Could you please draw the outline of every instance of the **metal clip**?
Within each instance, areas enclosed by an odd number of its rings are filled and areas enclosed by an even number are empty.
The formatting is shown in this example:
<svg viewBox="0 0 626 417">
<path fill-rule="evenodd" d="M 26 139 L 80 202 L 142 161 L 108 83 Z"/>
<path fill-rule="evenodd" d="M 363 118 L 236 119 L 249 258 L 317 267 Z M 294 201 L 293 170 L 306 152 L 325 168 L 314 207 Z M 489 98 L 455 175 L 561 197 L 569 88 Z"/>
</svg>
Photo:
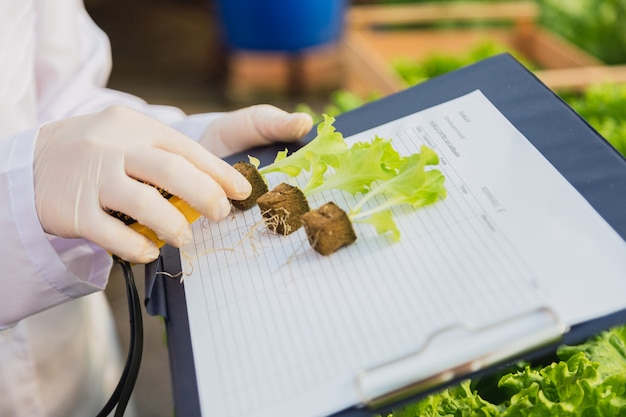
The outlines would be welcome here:
<svg viewBox="0 0 626 417">
<path fill-rule="evenodd" d="M 418 351 L 394 360 L 360 372 L 356 377 L 356 388 L 363 406 L 374 408 L 403 399 L 456 378 L 504 361 L 515 356 L 560 340 L 568 328 L 548 306 L 539 308 L 519 314 L 482 326 L 476 326 L 471 323 L 461 323 L 448 326 L 435 332 L 427 338 Z"/>
</svg>

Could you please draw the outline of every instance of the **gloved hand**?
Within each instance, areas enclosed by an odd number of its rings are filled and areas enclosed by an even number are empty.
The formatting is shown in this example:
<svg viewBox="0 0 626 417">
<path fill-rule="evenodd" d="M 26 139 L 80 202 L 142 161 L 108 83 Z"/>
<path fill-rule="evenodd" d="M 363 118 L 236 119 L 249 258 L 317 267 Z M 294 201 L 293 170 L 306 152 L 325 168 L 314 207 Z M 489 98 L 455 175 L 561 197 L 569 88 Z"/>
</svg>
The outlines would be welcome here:
<svg viewBox="0 0 626 417">
<path fill-rule="evenodd" d="M 230 212 L 229 199 L 245 199 L 251 191 L 249 183 L 231 166 L 209 152 L 196 142 L 155 120 L 128 108 L 115 106 L 98 113 L 70 118 L 47 124 L 40 129 L 35 148 L 34 163 L 34 181 L 36 209 L 45 232 L 63 237 L 83 237 L 130 262 L 145 263 L 155 259 L 159 253 L 158 248 L 146 237 L 134 231 L 104 211 L 110 209 L 125 213 L 156 232 L 159 237 L 174 246 L 180 247 L 192 238 L 190 226 L 181 212 L 160 195 L 157 189 L 138 180 L 152 184 L 180 197 L 208 218 L 219 220 Z"/>
<path fill-rule="evenodd" d="M 201 139 L 200 143 L 216 155 L 222 157 L 248 149 L 252 147 L 264 145 L 279 141 L 288 142 L 298 140 L 311 130 L 313 123 L 311 116 L 305 113 L 289 113 L 271 105 L 263 104 L 248 107 L 227 113 L 209 124 Z"/>
</svg>

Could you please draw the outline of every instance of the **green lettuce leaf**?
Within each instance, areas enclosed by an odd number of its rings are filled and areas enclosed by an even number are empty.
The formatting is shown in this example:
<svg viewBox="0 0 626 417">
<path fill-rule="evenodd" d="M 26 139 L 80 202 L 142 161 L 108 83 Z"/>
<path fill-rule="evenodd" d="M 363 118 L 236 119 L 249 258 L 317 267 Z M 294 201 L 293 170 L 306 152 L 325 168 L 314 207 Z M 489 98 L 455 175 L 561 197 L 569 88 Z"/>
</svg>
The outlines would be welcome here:
<svg viewBox="0 0 626 417">
<path fill-rule="evenodd" d="M 308 196 L 318 192 L 335 189 L 343 190 L 352 194 L 368 192 L 373 181 L 389 179 L 396 175 L 397 170 L 401 166 L 403 159 L 393 147 L 391 140 L 376 136 L 371 142 L 355 142 L 342 156 L 331 174 L 324 176 L 326 170 L 315 171 L 303 191 Z"/>
<path fill-rule="evenodd" d="M 409 204 L 417 208 L 434 202 L 446 196 L 446 191 L 444 187 L 445 178 L 439 170 L 433 169 L 429 171 L 424 170 L 427 165 L 436 165 L 439 161 L 437 154 L 430 148 L 422 146 L 419 153 L 413 154 L 403 160 L 396 175 L 387 180 L 377 183 L 352 209 L 349 214 L 350 218 L 356 220 L 401 204 Z M 385 194 L 386 200 L 375 208 L 367 211 L 361 211 L 367 202 L 381 194 Z"/>
<path fill-rule="evenodd" d="M 559 360 L 544 367 L 534 367 L 527 365 L 520 369 L 502 376 L 497 385 L 500 392 L 498 404 L 494 404 L 481 397 L 480 390 L 472 390 L 470 381 L 465 381 L 459 385 L 431 395 L 416 404 L 394 411 L 392 417 L 453 416 L 463 417 L 468 416 L 537 417 L 559 416 L 568 417 L 611 417 L 626 416 L 626 326 L 620 326 L 601 333 L 578 346 L 561 346 L 557 352 Z"/>
<path fill-rule="evenodd" d="M 260 175 L 265 175 L 272 172 L 280 172 L 293 177 L 299 175 L 303 170 L 307 171 L 324 172 L 328 166 L 338 167 L 341 156 L 347 152 L 348 148 L 341 133 L 337 132 L 333 124 L 335 119 L 324 114 L 324 121 L 319 124 L 317 128 L 317 134 L 315 138 L 301 148 L 289 155 L 287 149 L 278 153 L 273 163 L 259 169 Z"/>
<path fill-rule="evenodd" d="M 372 187 L 357 203 L 349 212 L 348 216 L 353 223 L 368 223 L 375 227 L 378 234 L 391 233 L 394 241 L 400 240 L 400 232 L 392 218 L 391 208 L 398 205 L 407 204 L 417 208 L 433 203 L 446 196 L 446 190 L 444 186 L 445 178 L 441 172 L 435 169 L 425 170 L 425 166 L 438 164 L 439 160 L 438 156 L 430 147 L 422 146 L 419 153 L 416 153 L 395 162 L 397 169 L 394 174 L 376 182 Z M 383 195 L 385 201 L 367 210 L 363 210 L 366 204 L 374 198 Z"/>
<path fill-rule="evenodd" d="M 483 399 L 477 393 L 471 389 L 470 380 L 465 380 L 456 386 L 445 390 L 440 393 L 432 395 L 418 403 L 393 412 L 393 417 L 450 417 L 454 416 L 463 417 L 491 417 L 500 416 L 503 407 L 491 403 Z"/>
<path fill-rule="evenodd" d="M 369 224 L 374 227 L 376 231 L 379 235 L 390 233 L 392 242 L 396 242 L 400 240 L 400 231 L 395 222 L 393 218 L 393 213 L 390 208 L 385 210 L 376 212 L 358 222 L 365 223 Z"/>
<path fill-rule="evenodd" d="M 506 375 L 500 381 L 499 386 L 509 390 L 512 394 L 509 406 L 503 416 L 555 416 L 621 416 L 626 415 L 626 369 L 622 369 L 621 374 L 604 375 L 598 370 L 601 366 L 599 362 L 592 361 L 583 351 L 572 356 L 566 361 L 557 362 L 538 370 L 533 370 L 528 367 L 523 371 L 517 373 Z"/>
<path fill-rule="evenodd" d="M 626 372 L 626 326 L 614 328 L 610 331 L 603 332 L 591 339 L 585 343 L 574 346 L 561 346 L 557 352 L 560 359 L 566 360 L 580 352 L 582 352 L 593 361 L 600 363 L 599 370 L 602 378 Z"/>
</svg>

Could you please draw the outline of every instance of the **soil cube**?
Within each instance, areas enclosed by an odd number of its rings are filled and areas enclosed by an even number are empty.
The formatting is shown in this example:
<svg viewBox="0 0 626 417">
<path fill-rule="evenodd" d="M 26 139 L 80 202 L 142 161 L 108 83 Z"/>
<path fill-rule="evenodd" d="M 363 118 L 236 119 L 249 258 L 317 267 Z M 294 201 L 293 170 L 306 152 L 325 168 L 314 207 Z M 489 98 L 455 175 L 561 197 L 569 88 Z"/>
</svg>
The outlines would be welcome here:
<svg viewBox="0 0 626 417">
<path fill-rule="evenodd" d="M 230 200 L 233 206 L 241 210 L 246 210 L 254 207 L 259 197 L 268 192 L 268 187 L 265 181 L 255 166 L 247 162 L 242 161 L 234 164 L 233 167 L 239 171 L 248 181 L 252 185 L 252 190 L 250 196 L 244 200 Z"/>
<path fill-rule="evenodd" d="M 299 229 L 302 225 L 301 216 L 310 210 L 307 199 L 300 189 L 285 183 L 281 183 L 272 190 L 259 197 L 257 202 L 266 225 L 270 230 L 282 235 L 288 235 Z"/>
<path fill-rule="evenodd" d="M 345 212 L 334 203 L 330 202 L 323 205 L 318 209 L 310 211 L 302 216 L 302 221 L 304 225 L 309 242 L 314 249 L 319 253 L 323 255 L 328 255 L 333 253 L 342 247 L 351 244 L 356 240 L 356 236 L 350 220 Z"/>
</svg>

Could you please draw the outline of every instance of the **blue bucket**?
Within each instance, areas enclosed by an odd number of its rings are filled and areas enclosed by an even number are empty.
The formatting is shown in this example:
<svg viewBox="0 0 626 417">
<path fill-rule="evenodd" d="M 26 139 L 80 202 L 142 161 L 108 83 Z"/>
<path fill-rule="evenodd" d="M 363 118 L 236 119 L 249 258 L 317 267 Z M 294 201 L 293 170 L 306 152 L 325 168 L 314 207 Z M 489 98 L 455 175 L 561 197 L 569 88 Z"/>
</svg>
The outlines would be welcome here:
<svg viewBox="0 0 626 417">
<path fill-rule="evenodd" d="M 346 0 L 219 0 L 217 4 L 221 30 L 227 46 L 237 49 L 267 51 L 280 51 L 291 52 L 335 42 L 340 38 L 343 30 Z"/>
</svg>

